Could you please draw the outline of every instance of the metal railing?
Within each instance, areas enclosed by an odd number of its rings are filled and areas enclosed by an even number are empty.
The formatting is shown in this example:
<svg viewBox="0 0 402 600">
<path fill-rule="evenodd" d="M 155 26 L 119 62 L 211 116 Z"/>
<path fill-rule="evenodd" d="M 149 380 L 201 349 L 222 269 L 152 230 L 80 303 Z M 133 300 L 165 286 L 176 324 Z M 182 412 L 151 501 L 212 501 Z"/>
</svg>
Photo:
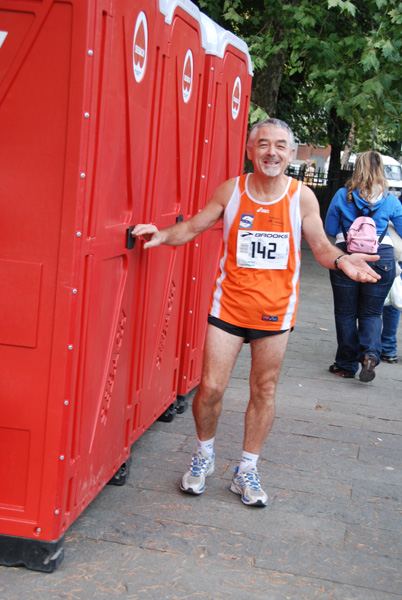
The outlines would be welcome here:
<svg viewBox="0 0 402 600">
<path fill-rule="evenodd" d="M 313 190 L 319 202 L 321 218 L 324 220 L 330 203 L 333 196 L 338 189 L 344 186 L 346 182 L 352 175 L 352 171 L 348 170 L 342 170 L 332 173 L 330 178 L 327 171 L 318 171 L 312 175 L 303 176 L 298 169 L 289 164 L 286 174 L 300 180 L 304 180 L 302 182 Z"/>
</svg>

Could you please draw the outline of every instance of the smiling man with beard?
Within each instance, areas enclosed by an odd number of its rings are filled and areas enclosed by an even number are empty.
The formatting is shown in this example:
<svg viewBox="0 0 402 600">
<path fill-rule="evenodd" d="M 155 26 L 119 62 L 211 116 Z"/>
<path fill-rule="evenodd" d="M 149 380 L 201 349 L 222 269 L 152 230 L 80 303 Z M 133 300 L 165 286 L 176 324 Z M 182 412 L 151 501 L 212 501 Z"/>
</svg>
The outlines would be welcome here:
<svg viewBox="0 0 402 600">
<path fill-rule="evenodd" d="M 181 480 L 180 490 L 197 496 L 204 491 L 206 478 L 214 472 L 214 441 L 224 393 L 234 364 L 244 342 L 251 343 L 250 397 L 246 413 L 242 457 L 233 475 L 229 490 L 240 495 L 243 503 L 249 506 L 266 506 L 268 499 L 260 484 L 256 465 L 262 447 L 273 423 L 275 411 L 275 392 L 290 333 L 295 324 L 298 296 L 302 231 L 318 262 L 328 269 L 340 269 L 351 278 L 358 281 L 375 282 L 379 277 L 365 261 L 379 260 L 377 256 L 360 254 L 346 255 L 330 243 L 325 235 L 316 197 L 308 187 L 284 174 L 295 153 L 294 134 L 286 123 L 277 119 L 267 119 L 253 126 L 248 136 L 247 153 L 254 166 L 254 172 L 231 179 L 219 186 L 204 209 L 187 221 L 161 230 L 150 224 L 137 225 L 131 235 L 146 239 L 145 249 L 163 244 L 175 246 L 187 243 L 223 219 L 223 238 L 221 258 L 211 300 L 201 382 L 193 401 L 193 412 L 197 434 L 197 446 L 188 469 Z"/>
</svg>

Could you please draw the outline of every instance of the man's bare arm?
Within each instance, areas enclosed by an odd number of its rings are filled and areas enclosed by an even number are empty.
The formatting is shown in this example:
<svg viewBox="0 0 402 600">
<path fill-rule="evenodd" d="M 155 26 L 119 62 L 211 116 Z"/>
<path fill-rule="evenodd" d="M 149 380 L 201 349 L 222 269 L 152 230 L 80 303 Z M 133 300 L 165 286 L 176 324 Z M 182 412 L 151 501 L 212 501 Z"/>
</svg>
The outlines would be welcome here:
<svg viewBox="0 0 402 600">
<path fill-rule="evenodd" d="M 162 244 L 166 245 L 177 246 L 185 244 L 215 225 L 223 215 L 226 206 L 233 192 L 236 181 L 235 179 L 230 179 L 217 188 L 213 194 L 210 201 L 202 210 L 187 221 L 175 224 L 160 230 L 153 224 L 137 224 L 132 232 L 132 236 L 137 237 L 143 237 L 146 241 L 143 247 L 146 249 L 157 246 Z"/>
</svg>

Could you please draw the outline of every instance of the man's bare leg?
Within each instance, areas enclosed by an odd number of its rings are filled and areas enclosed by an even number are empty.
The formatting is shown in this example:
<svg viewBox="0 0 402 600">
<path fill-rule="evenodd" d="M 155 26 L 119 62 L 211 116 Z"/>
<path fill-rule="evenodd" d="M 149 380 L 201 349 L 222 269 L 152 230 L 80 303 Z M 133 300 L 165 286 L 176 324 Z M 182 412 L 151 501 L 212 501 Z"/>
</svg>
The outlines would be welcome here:
<svg viewBox="0 0 402 600">
<path fill-rule="evenodd" d="M 190 467 L 181 480 L 180 489 L 185 492 L 197 495 L 201 494 L 205 488 L 205 480 L 208 475 L 212 474 L 214 467 L 213 441 L 222 407 L 222 399 L 235 362 L 243 343 L 244 339 L 226 332 L 212 325 L 208 325 L 205 345 L 203 369 L 200 386 L 193 401 L 193 411 L 199 446 L 193 455 Z M 208 444 L 200 445 L 207 440 Z"/>
<path fill-rule="evenodd" d="M 248 452 L 255 454 L 259 454 L 273 423 L 275 412 L 275 393 L 289 338 L 290 332 L 288 332 L 251 341 L 252 363 L 250 377 L 250 398 L 245 418 L 245 429 L 243 449 Z"/>
<path fill-rule="evenodd" d="M 252 364 L 250 376 L 250 398 L 245 418 L 245 429 L 242 459 L 240 465 L 236 469 L 230 487 L 231 491 L 240 495 L 243 503 L 249 506 L 266 506 L 268 502 L 268 496 L 261 487 L 256 465 L 261 449 L 272 426 L 275 414 L 275 393 L 278 380 L 289 337 L 289 332 L 267 337 L 251 341 L 252 359 Z"/>
<path fill-rule="evenodd" d="M 230 378 L 233 367 L 244 341 L 243 338 L 228 333 L 212 325 L 208 325 L 205 346 L 203 368 L 201 382 L 193 402 L 192 408 L 196 427 L 197 435 L 200 440 L 206 440 L 215 436 L 218 421 L 222 408 L 222 398 Z"/>
</svg>

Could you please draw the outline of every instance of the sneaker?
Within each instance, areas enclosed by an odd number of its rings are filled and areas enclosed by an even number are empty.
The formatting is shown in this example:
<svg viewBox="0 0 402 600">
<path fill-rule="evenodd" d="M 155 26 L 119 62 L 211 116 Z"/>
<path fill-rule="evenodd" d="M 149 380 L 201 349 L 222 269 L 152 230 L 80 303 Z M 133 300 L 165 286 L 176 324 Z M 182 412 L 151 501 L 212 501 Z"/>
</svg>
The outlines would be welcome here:
<svg viewBox="0 0 402 600">
<path fill-rule="evenodd" d="M 392 364 L 398 363 L 398 357 L 395 355 L 392 356 L 388 355 L 381 355 L 380 358 L 382 362 L 386 362 Z"/>
<path fill-rule="evenodd" d="M 205 481 L 207 476 L 211 475 L 214 471 L 214 454 L 211 456 L 201 450 L 199 450 L 193 454 L 190 467 L 183 477 L 180 484 L 180 489 L 184 492 L 196 495 L 201 494 L 205 489 Z"/>
<path fill-rule="evenodd" d="M 371 355 L 365 355 L 362 364 L 362 368 L 359 375 L 359 379 L 363 382 L 368 382 L 372 381 L 375 377 L 375 373 L 374 369 L 376 364 L 376 360 L 375 356 Z"/>
<path fill-rule="evenodd" d="M 266 506 L 268 502 L 268 497 L 261 487 L 257 470 L 255 467 L 250 467 L 239 474 L 239 467 L 237 466 L 234 472 L 231 484 L 230 485 L 230 490 L 235 493 L 241 495 L 241 499 L 244 504 L 251 506 Z"/>
</svg>

